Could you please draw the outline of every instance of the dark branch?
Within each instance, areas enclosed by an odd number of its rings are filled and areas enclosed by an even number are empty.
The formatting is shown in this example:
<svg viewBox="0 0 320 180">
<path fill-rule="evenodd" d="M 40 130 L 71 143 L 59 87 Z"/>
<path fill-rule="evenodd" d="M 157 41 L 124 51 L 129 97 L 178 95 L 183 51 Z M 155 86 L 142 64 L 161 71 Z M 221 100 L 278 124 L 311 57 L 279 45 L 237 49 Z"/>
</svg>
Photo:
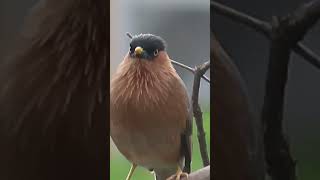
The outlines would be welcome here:
<svg viewBox="0 0 320 180">
<path fill-rule="evenodd" d="M 290 48 L 281 38 L 276 35 L 275 39 L 272 40 L 270 50 L 269 64 L 268 69 L 266 85 L 266 93 L 264 99 L 263 109 L 262 114 L 262 119 L 264 123 L 265 127 L 264 139 L 265 147 L 265 153 L 267 165 L 267 171 L 271 176 L 275 180 L 295 180 L 295 165 L 289 150 L 289 146 L 285 139 L 282 131 L 283 115 L 283 106 L 284 102 L 285 88 L 287 80 L 288 66 L 290 55 Z M 276 29 L 282 28 L 281 26 Z"/>
<path fill-rule="evenodd" d="M 314 1 L 314 2 L 303 6 L 295 11 L 293 14 L 280 18 L 275 18 L 272 24 L 270 53 L 269 62 L 266 85 L 266 91 L 262 113 L 262 119 L 265 125 L 265 133 L 264 137 L 267 168 L 268 172 L 274 180 L 296 180 L 295 163 L 290 152 L 289 145 L 285 138 L 282 125 L 283 123 L 283 113 L 285 97 L 285 93 L 291 50 L 305 35 L 309 29 L 313 26 L 320 17 L 320 1 Z"/>
<path fill-rule="evenodd" d="M 317 55 L 301 43 L 299 43 L 303 38 L 309 29 L 317 22 L 320 17 L 320 0 L 316 0 L 302 6 L 292 13 L 287 16 L 279 18 L 274 18 L 271 24 L 257 19 L 235 10 L 224 6 L 218 3 L 211 1 L 211 7 L 214 11 L 232 19 L 237 22 L 244 24 L 265 35 L 271 41 L 269 61 L 268 71 L 266 85 L 266 93 L 264 98 L 264 102 L 262 114 L 262 119 L 265 124 L 265 133 L 264 137 L 267 168 L 268 172 L 274 180 L 296 180 L 295 167 L 295 163 L 290 153 L 289 145 L 284 137 L 282 125 L 283 121 L 283 114 L 285 91 L 288 73 L 288 67 L 290 58 L 291 50 L 293 50 L 312 64 L 319 68 L 320 66 L 320 57 Z"/>
<path fill-rule="evenodd" d="M 207 146 L 205 136 L 205 132 L 203 126 L 203 121 L 201 109 L 199 103 L 198 104 L 199 94 L 200 84 L 201 78 L 205 72 L 209 69 L 210 65 L 209 61 L 201 65 L 195 67 L 194 78 L 193 88 L 192 93 L 192 102 L 193 112 L 196 122 L 198 133 L 198 139 L 200 148 L 201 156 L 203 161 L 203 165 L 206 166 L 210 164 L 207 150 Z"/>
<path fill-rule="evenodd" d="M 293 49 L 295 52 L 303 57 L 308 60 L 308 62 L 315 66 L 316 67 L 320 69 L 320 56 L 315 53 L 306 46 L 301 43 L 298 43 Z"/>
<path fill-rule="evenodd" d="M 222 15 L 227 17 L 236 22 L 247 25 L 247 26 L 264 35 L 269 39 L 271 39 L 271 24 L 248 15 L 233 9 L 225 6 L 219 3 L 211 1 L 210 4 L 214 11 L 215 12 Z M 309 62 L 311 64 L 316 66 L 316 67 L 320 69 L 320 56 L 319 56 L 304 45 L 301 42 L 294 46 L 293 50 L 299 55 Z M 310 8 L 310 10 L 308 11 L 302 12 L 299 14 L 306 14 L 302 17 L 306 17 L 311 20 L 318 16 L 319 3 L 318 2 L 316 3 L 312 2 L 304 6 L 304 8 Z"/>
<path fill-rule="evenodd" d="M 244 24 L 251 28 L 252 28 L 258 32 L 262 33 L 268 37 L 269 37 L 270 32 L 271 30 L 271 26 L 270 24 L 266 22 L 253 17 L 243 13 L 231 8 L 216 2 L 212 1 L 210 1 L 210 4 L 213 9 L 213 12 L 216 13 L 220 14 L 229 18 L 233 20 L 242 24 Z"/>
</svg>

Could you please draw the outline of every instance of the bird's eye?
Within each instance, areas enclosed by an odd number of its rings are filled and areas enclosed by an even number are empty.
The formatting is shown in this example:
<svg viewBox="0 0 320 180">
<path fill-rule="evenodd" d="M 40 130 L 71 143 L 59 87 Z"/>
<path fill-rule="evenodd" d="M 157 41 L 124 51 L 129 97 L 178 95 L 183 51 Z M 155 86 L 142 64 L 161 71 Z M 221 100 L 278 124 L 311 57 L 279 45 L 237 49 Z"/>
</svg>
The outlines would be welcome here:
<svg viewBox="0 0 320 180">
<path fill-rule="evenodd" d="M 131 54 L 132 53 L 133 53 L 134 50 L 133 49 L 131 45 L 130 46 L 129 50 Z"/>
<path fill-rule="evenodd" d="M 153 53 L 155 57 L 156 56 L 157 56 L 159 52 L 157 48 Z"/>
</svg>

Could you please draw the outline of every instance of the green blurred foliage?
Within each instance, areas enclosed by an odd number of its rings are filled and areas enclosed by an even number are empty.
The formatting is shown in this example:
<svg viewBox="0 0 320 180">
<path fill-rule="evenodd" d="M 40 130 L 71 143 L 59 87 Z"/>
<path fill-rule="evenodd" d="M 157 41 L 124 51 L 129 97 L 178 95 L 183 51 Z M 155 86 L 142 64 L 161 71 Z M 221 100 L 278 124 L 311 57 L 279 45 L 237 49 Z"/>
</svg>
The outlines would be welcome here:
<svg viewBox="0 0 320 180">
<path fill-rule="evenodd" d="M 110 179 L 113 180 L 125 180 L 126 177 L 129 171 L 131 164 L 126 160 L 124 156 L 122 156 L 114 146 L 110 145 Z M 197 136 L 197 129 L 194 120 L 193 131 L 193 150 L 192 157 L 192 171 L 199 169 L 203 167 L 199 147 Z M 149 172 L 148 170 L 141 167 L 138 167 L 135 171 L 131 179 L 132 180 L 152 180 L 154 179 L 154 175 Z M 206 131 L 206 139 L 209 153 L 210 151 L 210 113 L 211 112 L 207 111 L 203 113 L 203 114 L 205 133 Z M 209 158 L 210 157 L 210 153 L 209 154 Z"/>
<path fill-rule="evenodd" d="M 320 161 L 320 157 L 318 154 L 319 150 L 320 152 L 319 140 L 319 136 L 315 135 L 312 136 L 314 137 L 310 138 L 293 139 L 289 141 L 291 150 L 294 160 L 296 160 L 297 164 L 296 165 L 296 169 L 298 180 L 302 180 L 307 179 L 305 180 L 313 179 L 317 180 L 320 179 L 320 165 L 319 167 Z"/>
</svg>

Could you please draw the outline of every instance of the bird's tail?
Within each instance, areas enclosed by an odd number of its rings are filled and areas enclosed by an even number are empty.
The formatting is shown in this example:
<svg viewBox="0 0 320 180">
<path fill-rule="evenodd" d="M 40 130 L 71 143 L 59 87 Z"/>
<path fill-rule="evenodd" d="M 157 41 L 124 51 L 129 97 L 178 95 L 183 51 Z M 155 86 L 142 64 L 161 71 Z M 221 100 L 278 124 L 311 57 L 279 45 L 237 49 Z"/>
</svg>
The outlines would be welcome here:
<svg viewBox="0 0 320 180">
<path fill-rule="evenodd" d="M 166 169 L 154 169 L 155 176 L 155 180 L 165 180 L 169 177 L 175 174 L 176 172 L 176 168 L 168 168 Z"/>
<path fill-rule="evenodd" d="M 170 175 L 167 177 L 155 174 L 155 180 L 165 180 L 169 177 L 172 175 Z"/>
<path fill-rule="evenodd" d="M 191 171 L 191 166 L 189 162 L 188 164 L 186 164 L 183 170 L 183 172 L 185 172 L 189 174 Z"/>
</svg>

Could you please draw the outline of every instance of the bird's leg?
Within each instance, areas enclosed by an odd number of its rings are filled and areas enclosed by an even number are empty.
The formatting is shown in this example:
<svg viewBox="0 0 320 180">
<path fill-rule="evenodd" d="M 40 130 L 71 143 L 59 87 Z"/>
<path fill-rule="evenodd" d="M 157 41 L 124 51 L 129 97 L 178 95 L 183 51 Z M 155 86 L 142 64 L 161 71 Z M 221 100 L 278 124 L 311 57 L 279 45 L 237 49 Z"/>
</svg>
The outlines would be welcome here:
<svg viewBox="0 0 320 180">
<path fill-rule="evenodd" d="M 188 179 L 188 173 L 183 172 L 180 167 L 178 164 L 177 171 L 173 176 L 172 176 L 166 179 L 169 180 L 174 180 L 172 179 L 176 180 L 180 180 L 183 176 L 187 177 L 185 178 Z"/>
<path fill-rule="evenodd" d="M 130 180 L 136 167 L 137 167 L 137 165 L 133 163 L 131 166 L 129 173 L 127 176 L 126 180 Z"/>
</svg>

